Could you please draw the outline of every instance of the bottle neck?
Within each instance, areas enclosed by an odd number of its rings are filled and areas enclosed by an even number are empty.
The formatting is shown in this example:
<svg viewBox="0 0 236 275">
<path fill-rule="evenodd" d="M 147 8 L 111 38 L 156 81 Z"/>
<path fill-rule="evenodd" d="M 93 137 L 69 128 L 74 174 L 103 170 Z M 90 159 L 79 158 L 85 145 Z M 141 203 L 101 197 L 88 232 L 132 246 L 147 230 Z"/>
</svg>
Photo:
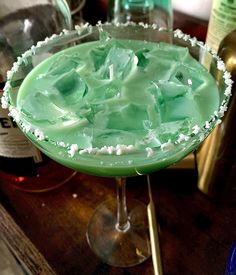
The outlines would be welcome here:
<svg viewBox="0 0 236 275">
<path fill-rule="evenodd" d="M 150 9 L 154 8 L 154 1 L 150 0 L 124 0 L 120 2 L 124 2 L 123 3 L 124 8 L 128 10 L 129 9 L 143 9 L 147 8 Z"/>
<path fill-rule="evenodd" d="M 116 2 L 121 2 L 121 4 L 124 8 L 128 10 L 129 9 L 149 9 L 149 10 L 157 8 L 163 10 L 169 14 L 172 12 L 172 8 L 171 1 L 169 0 L 121 0 Z"/>
<path fill-rule="evenodd" d="M 115 23 L 136 22 L 141 22 L 151 24 L 156 23 L 159 27 L 172 28 L 173 23 L 172 16 L 172 8 L 170 0 L 112 0 L 114 1 L 109 1 L 109 5 L 108 20 Z"/>
</svg>

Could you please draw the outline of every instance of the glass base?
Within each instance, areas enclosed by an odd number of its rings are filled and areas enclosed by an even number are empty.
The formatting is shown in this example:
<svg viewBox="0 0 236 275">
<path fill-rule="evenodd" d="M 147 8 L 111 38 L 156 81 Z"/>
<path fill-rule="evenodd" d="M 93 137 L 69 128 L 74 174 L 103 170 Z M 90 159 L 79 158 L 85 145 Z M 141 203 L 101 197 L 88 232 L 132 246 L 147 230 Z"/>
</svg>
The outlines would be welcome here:
<svg viewBox="0 0 236 275">
<path fill-rule="evenodd" d="M 112 266 L 121 267 L 128 267 L 136 265 L 146 260 L 151 254 L 151 250 L 149 236 L 147 216 L 147 208 L 145 204 L 136 200 L 127 200 L 128 218 L 128 224 L 124 230 L 119 230 L 117 223 L 117 206 L 115 200 L 110 200 L 101 204 L 95 211 L 88 225 L 87 238 L 90 247 L 97 256 L 104 262 Z"/>
</svg>

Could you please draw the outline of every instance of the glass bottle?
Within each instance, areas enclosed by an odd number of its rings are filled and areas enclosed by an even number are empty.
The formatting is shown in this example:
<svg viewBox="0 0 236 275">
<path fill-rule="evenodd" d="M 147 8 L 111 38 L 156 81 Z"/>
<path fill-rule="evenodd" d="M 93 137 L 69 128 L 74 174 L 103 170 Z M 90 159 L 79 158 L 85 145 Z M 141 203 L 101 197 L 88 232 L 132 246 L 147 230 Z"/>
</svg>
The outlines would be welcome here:
<svg viewBox="0 0 236 275">
<path fill-rule="evenodd" d="M 236 157 L 236 132 L 235 128 L 236 114 L 236 98 L 235 91 L 236 85 L 234 84 L 232 91 L 232 97 L 226 114 L 222 122 L 207 139 L 198 153 L 197 162 L 198 160 L 198 170 L 199 174 L 198 187 L 203 193 L 219 201 L 226 203 L 235 203 L 236 201 Z M 229 33 L 222 41 L 219 46 L 218 54 L 225 63 L 227 70 L 231 73 L 233 81 L 236 81 L 236 29 Z"/>
<path fill-rule="evenodd" d="M 160 27 L 168 28 L 172 28 L 173 22 L 173 18 L 171 0 L 112 0 L 109 1 L 108 16 L 108 20 L 115 23 L 128 22 L 141 22 L 149 24 L 156 24 Z"/>
<path fill-rule="evenodd" d="M 213 0 L 211 12 L 209 22 L 207 33 L 206 40 L 207 45 L 209 46 L 217 52 L 219 45 L 226 35 L 228 34 L 236 28 L 236 1 L 232 0 Z"/>
<path fill-rule="evenodd" d="M 32 1 L 16 0 L 0 1 L 0 57 L 1 61 L 0 68 L 0 98 L 7 76 L 7 72 L 12 66 L 17 57 L 39 41 L 44 39 L 54 33 L 58 33 L 65 29 L 70 29 L 72 24 L 71 19 L 71 14 L 67 4 L 66 0 L 36 0 Z M 26 186 L 30 189 L 29 179 L 32 181 L 31 177 L 40 174 L 39 170 L 43 169 L 44 173 L 50 172 L 46 168 L 43 162 L 44 157 L 28 140 L 22 133 L 17 126 L 15 122 L 8 117 L 8 110 L 2 109 L 0 103 L 0 170 L 4 174 L 0 177 L 5 177 L 10 181 L 16 183 L 17 186 Z M 41 187 L 42 179 L 40 185 L 35 184 L 31 190 L 50 188 L 54 185 Z"/>
</svg>

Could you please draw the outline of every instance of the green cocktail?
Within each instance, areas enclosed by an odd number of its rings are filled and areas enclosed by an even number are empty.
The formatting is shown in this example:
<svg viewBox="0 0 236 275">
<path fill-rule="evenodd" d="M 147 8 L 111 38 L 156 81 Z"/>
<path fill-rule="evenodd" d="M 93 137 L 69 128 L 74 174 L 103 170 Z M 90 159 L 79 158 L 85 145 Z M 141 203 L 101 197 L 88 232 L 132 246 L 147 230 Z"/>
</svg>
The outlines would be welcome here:
<svg viewBox="0 0 236 275">
<path fill-rule="evenodd" d="M 136 40 L 128 40 L 112 38 L 104 30 L 100 35 L 100 41 L 88 42 L 61 51 L 43 62 L 29 73 L 19 89 L 16 106 L 27 126 L 22 125 L 23 128 L 31 127 L 27 134 L 45 153 L 62 164 L 83 172 L 105 176 L 124 176 L 147 173 L 160 169 L 182 158 L 195 148 L 203 139 L 205 123 L 212 119 L 211 115 L 218 110 L 220 103 L 220 95 L 214 79 L 202 65 L 190 56 L 188 49 L 174 45 Z"/>
<path fill-rule="evenodd" d="M 138 214 L 132 211 L 132 217 L 128 217 L 124 195 L 124 183 L 121 177 L 149 173 L 167 166 L 181 159 L 199 146 L 217 124 L 227 108 L 232 82 L 222 61 L 203 44 L 179 31 L 158 30 L 156 26 L 136 25 L 132 24 L 116 25 L 105 24 L 96 26 L 81 26 L 70 32 L 63 32 L 37 44 L 19 58 L 8 75 L 8 80 L 2 102 L 5 107 L 9 107 L 11 114 L 28 137 L 47 155 L 66 166 L 90 174 L 119 177 L 118 188 L 117 221 L 116 216 L 116 205 L 109 203 L 101 206 L 95 213 L 88 230 L 88 239 L 91 247 L 105 262 L 117 266 L 130 266 L 141 262 L 150 255 L 150 249 L 145 232 L 145 225 L 142 219 L 139 224 L 141 207 L 134 206 Z M 211 69 L 211 74 L 200 64 L 201 60 L 207 61 Z M 121 244 L 125 244 L 125 254 Z M 109 220 L 109 224 L 100 222 Z"/>
</svg>

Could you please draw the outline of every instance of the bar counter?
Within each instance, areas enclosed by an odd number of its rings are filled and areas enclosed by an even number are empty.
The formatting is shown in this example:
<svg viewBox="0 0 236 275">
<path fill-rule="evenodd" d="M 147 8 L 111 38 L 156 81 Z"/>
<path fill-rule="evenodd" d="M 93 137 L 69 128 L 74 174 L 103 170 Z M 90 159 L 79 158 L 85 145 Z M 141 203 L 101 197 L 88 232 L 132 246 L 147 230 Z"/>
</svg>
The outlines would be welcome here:
<svg viewBox="0 0 236 275">
<path fill-rule="evenodd" d="M 34 274 L 84 275 L 97 274 L 107 275 L 136 274 L 148 275 L 153 274 L 152 261 L 151 257 L 143 263 L 134 267 L 126 268 L 118 268 L 109 266 L 101 262 L 93 253 L 88 246 L 86 238 L 86 230 L 88 222 L 94 210 L 99 204 L 108 199 L 115 198 L 115 182 L 113 178 L 102 178 L 78 173 L 67 183 L 51 191 L 40 193 L 29 193 L 18 190 L 4 173 L 0 172 L 0 233 L 11 250 L 29 273 Z M 162 254 L 164 275 L 223 275 L 231 246 L 236 239 L 236 206 L 223 204 L 210 199 L 196 189 L 197 175 L 193 169 L 167 169 L 151 175 L 153 197 L 156 209 L 157 219 L 160 230 L 160 242 Z M 146 178 L 142 176 L 129 178 L 127 184 L 127 200 L 134 198 L 143 202 L 147 205 L 149 201 Z M 54 172 L 60 173 L 60 170 Z"/>
</svg>

